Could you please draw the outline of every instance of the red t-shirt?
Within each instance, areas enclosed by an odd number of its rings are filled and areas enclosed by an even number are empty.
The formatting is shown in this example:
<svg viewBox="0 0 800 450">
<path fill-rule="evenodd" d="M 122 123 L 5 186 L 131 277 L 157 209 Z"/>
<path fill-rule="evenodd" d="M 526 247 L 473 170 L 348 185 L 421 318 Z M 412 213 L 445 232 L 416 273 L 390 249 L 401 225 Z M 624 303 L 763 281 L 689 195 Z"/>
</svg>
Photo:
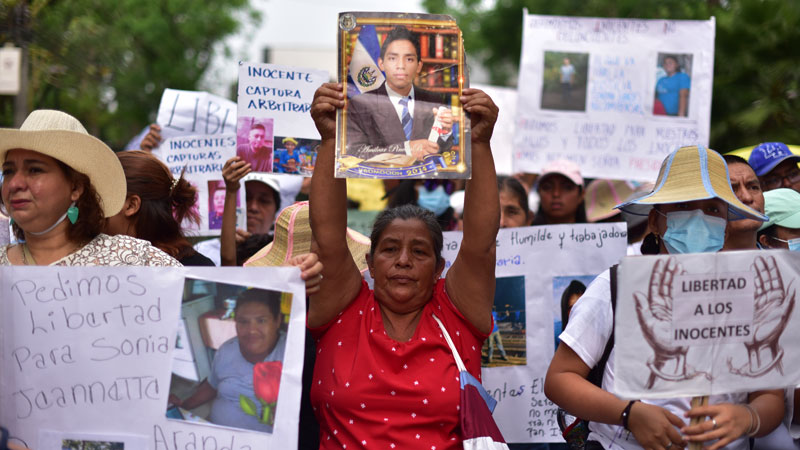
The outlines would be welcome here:
<svg viewBox="0 0 800 450">
<path fill-rule="evenodd" d="M 406 342 L 397 342 L 386 334 L 378 304 L 365 282 L 356 298 L 332 322 L 310 331 L 317 341 L 317 353 L 311 392 L 311 402 L 320 425 L 320 449 L 364 448 L 396 449 L 428 449 L 437 450 L 461 448 L 459 421 L 460 388 L 458 371 L 452 353 L 432 315 L 436 314 L 444 324 L 470 373 L 480 380 L 480 354 L 482 343 L 487 337 L 466 320 L 449 299 L 443 278 L 435 286 L 432 299 L 424 306 L 423 314 L 412 338 Z"/>
</svg>

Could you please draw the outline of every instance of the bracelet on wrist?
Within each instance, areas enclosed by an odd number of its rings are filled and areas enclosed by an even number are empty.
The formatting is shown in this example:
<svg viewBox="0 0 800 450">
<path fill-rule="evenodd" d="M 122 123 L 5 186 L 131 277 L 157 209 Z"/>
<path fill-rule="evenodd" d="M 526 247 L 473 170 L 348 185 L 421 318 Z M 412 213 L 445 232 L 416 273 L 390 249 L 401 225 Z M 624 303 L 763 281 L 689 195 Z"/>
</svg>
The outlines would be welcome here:
<svg viewBox="0 0 800 450">
<path fill-rule="evenodd" d="M 623 411 L 622 410 L 621 417 L 622 425 L 625 430 L 630 431 L 629 426 L 629 420 L 631 409 L 634 403 L 638 401 L 639 400 L 631 400 L 627 405 Z"/>
<path fill-rule="evenodd" d="M 742 405 L 747 409 L 751 417 L 751 421 L 750 425 L 747 430 L 746 434 L 750 437 L 754 437 L 760 430 L 761 420 L 760 422 L 760 417 L 757 412 L 752 406 L 748 404 Z"/>
</svg>

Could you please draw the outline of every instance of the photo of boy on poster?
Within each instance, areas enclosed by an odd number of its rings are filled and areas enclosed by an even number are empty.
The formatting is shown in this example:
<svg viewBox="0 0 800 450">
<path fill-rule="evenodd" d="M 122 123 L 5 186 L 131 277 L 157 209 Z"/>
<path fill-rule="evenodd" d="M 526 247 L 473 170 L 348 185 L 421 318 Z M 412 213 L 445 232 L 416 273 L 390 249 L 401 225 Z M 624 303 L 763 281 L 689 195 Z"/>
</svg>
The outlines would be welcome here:
<svg viewBox="0 0 800 450">
<path fill-rule="evenodd" d="M 588 53 L 563 52 L 555 51 L 544 51 L 544 57 L 543 78 L 541 96 L 541 109 L 568 111 L 585 111 L 586 105 L 589 57 Z"/>
<path fill-rule="evenodd" d="M 460 31 L 451 17 L 419 14 L 412 18 L 390 13 L 345 13 L 340 16 L 341 81 L 346 85 L 348 100 L 340 117 L 343 123 L 337 145 L 339 169 L 336 176 L 352 175 L 385 178 L 409 178 L 451 172 L 458 173 L 449 177 L 468 177 L 468 146 L 464 134 L 469 122 L 458 102 L 458 95 L 467 84 L 463 72 L 463 54 Z"/>
<path fill-rule="evenodd" d="M 280 144 L 280 148 L 277 143 L 274 153 L 273 171 L 277 173 L 298 174 L 311 175 L 316 162 L 317 150 L 320 140 L 298 138 L 289 136 L 275 136 L 274 141 Z"/>
<path fill-rule="evenodd" d="M 237 125 L 237 155 L 245 161 L 251 164 L 253 172 L 273 172 L 273 119 L 262 119 L 244 116 L 238 118 Z"/>
<path fill-rule="evenodd" d="M 196 386 L 192 386 L 179 377 L 173 376 L 170 391 L 167 417 L 203 423 L 209 423 L 272 434 L 287 336 L 287 318 L 291 300 L 285 300 L 281 292 L 209 282 L 198 283 L 194 280 L 186 280 L 195 282 L 186 289 L 185 297 L 198 288 L 212 291 L 215 307 L 199 317 L 201 335 L 207 351 L 213 354 L 211 373 Z M 219 302 L 218 297 L 225 297 L 225 302 Z M 226 305 L 218 308 L 219 303 Z"/>
<path fill-rule="evenodd" d="M 525 281 L 524 276 L 507 277 L 497 278 L 496 283 L 495 295 L 492 313 L 494 326 L 489 337 L 485 342 L 482 349 L 482 367 L 495 367 L 527 364 L 525 314 Z"/>
<path fill-rule="evenodd" d="M 214 230 L 221 229 L 226 190 L 224 180 L 210 180 L 207 182 L 208 190 L 208 228 Z"/>
</svg>

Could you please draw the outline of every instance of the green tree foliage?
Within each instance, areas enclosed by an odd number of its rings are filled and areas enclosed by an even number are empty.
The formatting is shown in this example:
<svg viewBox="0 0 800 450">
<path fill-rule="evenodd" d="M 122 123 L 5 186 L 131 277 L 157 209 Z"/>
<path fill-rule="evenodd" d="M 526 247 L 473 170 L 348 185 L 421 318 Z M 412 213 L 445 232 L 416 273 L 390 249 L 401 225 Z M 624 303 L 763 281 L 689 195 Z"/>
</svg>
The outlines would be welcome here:
<svg viewBox="0 0 800 450">
<path fill-rule="evenodd" d="M 490 2 L 481 0 L 422 0 L 427 11 L 454 15 L 462 28 L 467 51 L 489 69 L 491 84 L 506 85 L 515 82 L 521 53 L 523 8 L 534 14 L 598 17 L 687 20 L 706 20 L 713 15 L 717 18 L 714 82 L 711 125 L 711 146 L 723 152 L 765 141 L 800 143 L 800 46 L 800 2 L 779 0 L 501 0 Z"/>
<path fill-rule="evenodd" d="M 220 49 L 216 44 L 239 28 L 241 19 L 256 21 L 258 17 L 245 0 L 0 0 L 0 42 L 15 40 L 21 24 L 13 17 L 16 8 L 24 1 L 29 13 L 29 30 L 30 68 L 29 105 L 31 109 L 49 108 L 60 109 L 75 115 L 91 132 L 118 150 L 153 118 L 164 88 L 195 90 L 210 63 L 213 51 Z M 0 126 L 13 126 L 10 97 L 1 97 L 0 102 Z"/>
</svg>

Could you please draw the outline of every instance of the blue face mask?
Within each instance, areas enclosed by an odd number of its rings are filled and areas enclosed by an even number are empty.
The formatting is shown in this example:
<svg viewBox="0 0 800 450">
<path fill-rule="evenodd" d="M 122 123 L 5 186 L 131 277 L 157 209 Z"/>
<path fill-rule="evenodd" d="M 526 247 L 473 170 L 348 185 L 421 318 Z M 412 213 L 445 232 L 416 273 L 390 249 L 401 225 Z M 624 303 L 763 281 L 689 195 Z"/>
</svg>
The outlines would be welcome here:
<svg viewBox="0 0 800 450">
<path fill-rule="evenodd" d="M 776 237 L 770 237 L 773 239 L 787 244 L 790 251 L 796 251 L 800 252 L 800 238 L 798 238 L 787 240 L 780 239 Z"/>
<path fill-rule="evenodd" d="M 440 185 L 431 191 L 424 187 L 420 188 L 418 194 L 418 205 L 423 208 L 433 212 L 437 216 L 438 216 L 444 213 L 450 205 L 450 199 L 443 186 Z"/>
<path fill-rule="evenodd" d="M 667 230 L 662 238 L 666 247 L 670 254 L 677 254 L 711 252 L 716 252 L 722 249 L 724 242 L 727 221 L 722 218 L 706 215 L 700 209 L 691 211 L 678 211 L 667 213 Z"/>
</svg>

